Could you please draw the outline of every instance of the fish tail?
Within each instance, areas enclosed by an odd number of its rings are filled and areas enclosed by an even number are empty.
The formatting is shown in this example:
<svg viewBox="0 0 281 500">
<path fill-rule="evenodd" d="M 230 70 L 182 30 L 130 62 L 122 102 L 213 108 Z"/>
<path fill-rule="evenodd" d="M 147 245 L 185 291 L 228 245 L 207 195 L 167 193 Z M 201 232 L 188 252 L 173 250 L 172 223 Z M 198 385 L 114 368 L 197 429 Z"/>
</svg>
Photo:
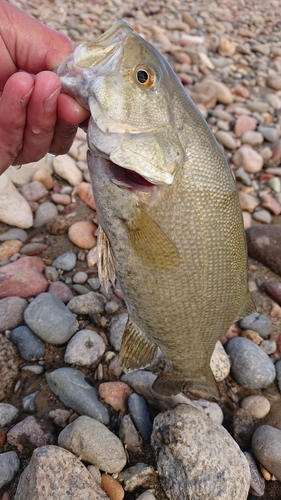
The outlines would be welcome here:
<svg viewBox="0 0 281 500">
<path fill-rule="evenodd" d="M 213 375 L 210 368 L 202 377 L 198 378 L 182 379 L 179 375 L 171 373 L 166 373 L 160 374 L 154 382 L 152 388 L 157 392 L 165 396 L 170 396 L 178 394 L 181 392 L 187 393 L 196 398 L 212 398 L 218 400 L 219 398 L 219 391 Z"/>
</svg>

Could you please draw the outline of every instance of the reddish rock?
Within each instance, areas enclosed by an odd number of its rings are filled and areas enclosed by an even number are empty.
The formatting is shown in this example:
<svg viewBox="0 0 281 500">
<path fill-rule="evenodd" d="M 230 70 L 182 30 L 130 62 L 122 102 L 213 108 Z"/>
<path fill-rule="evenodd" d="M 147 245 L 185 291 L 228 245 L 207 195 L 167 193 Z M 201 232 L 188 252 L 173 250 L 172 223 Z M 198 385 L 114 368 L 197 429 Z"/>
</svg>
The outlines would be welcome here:
<svg viewBox="0 0 281 500">
<path fill-rule="evenodd" d="M 71 202 L 71 197 L 67 194 L 54 193 L 51 197 L 54 202 L 54 203 L 59 204 L 65 206 L 69 205 Z"/>
<path fill-rule="evenodd" d="M 121 485 L 118 481 L 108 474 L 103 473 L 101 477 L 101 485 L 102 489 L 106 492 L 110 500 L 123 500 L 125 494 L 124 490 Z"/>
<path fill-rule="evenodd" d="M 269 296 L 276 302 L 280 305 L 281 305 L 281 283 L 275 282 L 271 282 L 264 285 L 264 289 Z"/>
<path fill-rule="evenodd" d="M 22 241 L 16 240 L 7 240 L 0 245 L 0 260 L 10 259 L 9 258 L 16 253 L 18 253 L 21 248 L 23 245 Z"/>
<path fill-rule="evenodd" d="M 128 398 L 132 392 L 129 386 L 123 382 L 106 382 L 99 385 L 99 393 L 101 398 L 108 404 L 113 407 L 117 411 L 121 411 L 123 414 L 127 409 L 127 402 Z"/>
<path fill-rule="evenodd" d="M 247 131 L 253 131 L 256 129 L 257 125 L 257 120 L 254 118 L 250 116 L 244 115 L 240 115 L 237 120 L 235 126 L 235 135 L 240 136 Z"/>
<path fill-rule="evenodd" d="M 51 428 L 45 420 L 38 420 L 33 416 L 29 416 L 12 427 L 12 429 L 8 432 L 7 436 L 7 440 L 9 444 L 13 446 L 21 453 L 26 449 L 31 450 L 41 446 L 54 443 L 55 439 L 51 432 Z"/>
<path fill-rule="evenodd" d="M 91 184 L 90 184 L 86 182 L 82 182 L 78 187 L 77 192 L 82 201 L 84 201 L 88 206 L 94 210 L 96 210 L 96 206 L 95 203 Z"/>
<path fill-rule="evenodd" d="M 261 196 L 261 206 L 266 209 L 267 209 L 275 215 L 279 215 L 281 212 L 281 206 L 277 201 L 272 195 L 268 193 Z"/>
<path fill-rule="evenodd" d="M 94 234 L 96 230 L 96 226 L 90 221 L 78 221 L 71 225 L 68 231 L 68 236 L 71 242 L 78 246 L 79 248 L 86 249 L 90 249 L 94 247 L 96 243 L 96 238 Z"/>
<path fill-rule="evenodd" d="M 267 81 L 267 85 L 271 88 L 275 90 L 281 90 L 281 78 L 280 74 L 272 74 L 268 76 Z"/>
<path fill-rule="evenodd" d="M 64 283 L 59 281 L 56 281 L 51 283 L 49 287 L 48 292 L 53 294 L 60 298 L 64 303 L 68 303 L 74 296 L 74 294 L 70 287 Z"/>
<path fill-rule="evenodd" d="M 27 201 L 31 201 L 32 202 L 40 200 L 48 194 L 48 191 L 42 182 L 36 180 L 22 186 L 21 190 L 21 194 L 24 196 Z"/>
<path fill-rule="evenodd" d="M 0 268 L 0 298 L 11 296 L 16 296 L 24 298 L 35 296 L 47 290 L 48 282 L 43 275 L 46 266 L 42 260 L 38 257 L 32 257 L 28 256 L 19 259 Z"/>
<path fill-rule="evenodd" d="M 263 225 L 250 227 L 246 232 L 249 256 L 257 260 L 274 271 L 277 275 L 281 276 L 281 226 L 266 224 Z"/>
<path fill-rule="evenodd" d="M 245 170 L 249 173 L 255 173 L 261 170 L 263 166 L 264 160 L 260 154 L 256 151 L 248 144 L 244 144 L 234 153 L 233 158 L 233 162 L 237 167 L 243 166 Z"/>
</svg>

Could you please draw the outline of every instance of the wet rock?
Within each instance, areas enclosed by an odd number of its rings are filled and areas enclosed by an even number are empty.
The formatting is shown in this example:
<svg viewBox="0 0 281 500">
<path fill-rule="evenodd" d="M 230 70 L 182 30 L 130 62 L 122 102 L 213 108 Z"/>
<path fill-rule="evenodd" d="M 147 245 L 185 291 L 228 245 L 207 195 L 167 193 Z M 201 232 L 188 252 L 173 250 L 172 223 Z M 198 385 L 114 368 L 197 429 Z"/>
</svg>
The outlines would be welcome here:
<svg viewBox="0 0 281 500">
<path fill-rule="evenodd" d="M 26 361 L 31 361 L 38 360 L 44 356 L 45 352 L 45 345 L 34 333 L 27 325 L 23 325 L 14 329 L 11 333 L 11 338 L 12 342 L 16 345 L 19 351 L 22 358 Z"/>
<path fill-rule="evenodd" d="M 17 418 L 19 411 L 16 407 L 10 404 L 6 403 L 0 403 L 0 428 L 2 428 L 8 426 Z"/>
<path fill-rule="evenodd" d="M 51 430 L 45 420 L 41 420 L 37 419 L 33 416 L 29 416 L 12 427 L 7 434 L 7 440 L 9 444 L 17 449 L 21 453 L 26 449 L 34 449 L 40 446 L 48 444 L 53 444 L 56 438 L 52 435 Z"/>
<path fill-rule="evenodd" d="M 58 446 L 42 446 L 34 451 L 30 462 L 22 474 L 16 491 L 15 500 L 25 500 L 28 498 L 35 500 L 50 500 L 56 498 L 60 498 L 66 500 L 76 499 L 77 500 L 109 500 L 109 498 L 96 481 L 81 461 L 70 452 L 59 447 Z"/>
<path fill-rule="evenodd" d="M 71 186 L 78 186 L 83 180 L 83 174 L 76 165 L 76 161 L 67 154 L 65 155 L 61 155 L 54 158 L 53 163 L 55 173 L 64 179 L 68 181 Z"/>
<path fill-rule="evenodd" d="M 107 493 L 111 500 L 123 500 L 125 492 L 119 482 L 114 479 L 113 477 L 107 474 L 102 474 L 101 479 L 101 486 L 103 490 Z"/>
<path fill-rule="evenodd" d="M 259 497 L 263 496 L 265 489 L 265 481 L 263 477 L 261 475 L 258 468 L 254 457 L 252 453 L 246 451 L 245 450 L 244 455 L 248 462 L 250 469 L 251 478 L 250 487 L 250 493 L 251 493 L 256 496 Z"/>
<path fill-rule="evenodd" d="M 257 226 L 249 228 L 246 232 L 248 252 L 251 257 L 261 262 L 268 267 L 281 276 L 281 254 L 280 250 L 281 246 L 281 227 L 274 225 L 266 225 L 262 226 Z"/>
<path fill-rule="evenodd" d="M 201 412 L 189 405 L 180 405 L 175 408 L 161 413 L 154 420 L 152 439 L 152 445 L 155 452 L 160 480 L 165 492 L 169 499 L 182 497 L 182 492 L 196 500 L 215 498 L 239 500 L 246 500 L 250 484 L 250 473 L 248 463 L 238 446 L 224 428 L 215 424 Z"/>
<path fill-rule="evenodd" d="M 16 188 L 10 180 L 6 172 L 1 175 L 0 182 L 0 220 L 5 223 L 19 228 L 26 229 L 31 227 L 33 223 L 33 215 L 30 207 L 28 203 L 22 195 L 18 192 Z"/>
<path fill-rule="evenodd" d="M 51 283 L 49 287 L 48 292 L 58 297 L 63 303 L 67 304 L 74 296 L 74 294 L 70 287 L 64 283 L 59 281 L 54 281 L 56 282 Z"/>
<path fill-rule="evenodd" d="M 9 330 L 13 329 L 20 324 L 23 320 L 23 313 L 28 304 L 26 300 L 22 298 L 18 297 L 7 297 L 0 300 L 0 331 L 3 332 L 8 329 Z"/>
<path fill-rule="evenodd" d="M 269 296 L 276 302 L 280 305 L 281 305 L 281 283 L 276 282 L 272 282 L 264 284 L 264 289 Z M 1 308 L 1 303 L 0 306 Z"/>
<path fill-rule="evenodd" d="M 258 428 L 253 435 L 252 444 L 253 451 L 255 456 L 263 466 L 277 478 L 277 480 L 281 481 L 281 430 L 276 428 L 269 425 L 263 425 Z"/>
<path fill-rule="evenodd" d="M 75 317 L 58 297 L 50 293 L 44 293 L 37 296 L 29 305 L 25 310 L 24 315 L 25 321 L 31 330 L 43 340 L 55 344 L 62 344 L 68 341 L 77 330 L 78 328 L 78 323 Z"/>
<path fill-rule="evenodd" d="M 71 299 L 67 306 L 70 311 L 76 314 L 87 315 L 85 314 L 95 313 L 99 314 L 104 312 L 104 309 L 106 300 L 103 295 L 95 292 L 88 292 L 88 293 L 75 297 Z"/>
<path fill-rule="evenodd" d="M 0 371 L 1 375 L 0 394 L 0 402 L 7 398 L 7 396 L 11 390 L 17 378 L 19 370 L 18 365 L 19 358 L 16 349 L 11 341 L 4 336 L 5 335 L 0 334 Z"/>
<path fill-rule="evenodd" d="M 89 366 L 93 364 L 97 363 L 104 353 L 106 348 L 106 346 L 101 336 L 97 333 L 91 330 L 84 329 L 77 332 L 68 343 L 64 356 L 64 360 L 66 363 L 73 364 L 80 366 Z"/>
<path fill-rule="evenodd" d="M 252 395 L 244 398 L 241 402 L 241 408 L 242 408 L 248 411 L 254 419 L 263 419 L 269 413 L 270 409 L 271 406 L 269 401 L 265 397 L 258 395 Z"/>
<path fill-rule="evenodd" d="M 20 467 L 20 461 L 18 456 L 16 452 L 12 451 L 8 451 L 8 452 L 0 454 L 0 488 L 6 484 L 12 481 L 15 476 L 17 473 Z"/>
<path fill-rule="evenodd" d="M 39 181 L 35 180 L 22 186 L 21 189 L 21 193 L 27 201 L 37 201 L 49 194 L 48 193 L 48 191 L 44 185 Z"/>
<path fill-rule="evenodd" d="M 234 413 L 233 418 L 233 436 L 236 442 L 242 450 L 246 450 L 250 448 L 251 441 L 254 430 L 254 424 L 252 416 L 246 409 L 242 408 L 238 408 Z"/>
<path fill-rule="evenodd" d="M 272 361 L 260 347 L 253 342 L 245 338 L 237 337 L 228 342 L 226 346 L 226 351 L 230 358 L 231 364 L 231 374 L 235 381 L 239 384 L 250 389 L 255 389 L 267 387 L 272 383 L 276 375 L 274 365 Z"/>
<path fill-rule="evenodd" d="M 117 411 L 121 411 L 123 414 L 127 409 L 127 403 L 128 399 L 132 392 L 129 386 L 123 382 L 115 381 L 117 382 L 106 382 L 99 385 L 99 391 L 100 397 L 104 400 L 106 404 L 108 404 Z"/>
<path fill-rule="evenodd" d="M 77 258 L 76 254 L 73 252 L 67 252 L 65 253 L 60 255 L 54 260 L 53 265 L 56 269 L 60 269 L 64 271 L 70 271 L 74 268 L 76 264 Z"/>
<path fill-rule="evenodd" d="M 56 206 L 53 203 L 49 202 L 44 202 L 38 207 L 35 213 L 33 225 L 34 229 L 40 227 L 44 225 L 51 219 L 57 216 L 58 214 Z"/>
<path fill-rule="evenodd" d="M 271 332 L 272 328 L 271 320 L 266 315 L 256 312 L 254 312 L 249 315 L 245 316 L 241 321 L 240 319 L 240 327 L 244 329 L 250 329 L 256 332 L 261 336 L 263 337 L 263 338 L 268 336 Z"/>
<path fill-rule="evenodd" d="M 78 456 L 83 460 L 95 465 L 100 469 L 109 473 L 117 473 L 122 470 L 126 463 L 126 455 L 122 444 L 118 437 L 114 434 L 104 425 L 93 418 L 86 416 L 81 416 L 72 423 L 67 426 L 60 434 L 58 438 L 58 445 L 67 449 Z"/>
<path fill-rule="evenodd" d="M 149 443 L 150 441 L 152 430 L 152 424 L 147 405 L 144 399 L 139 395 L 134 393 L 129 396 L 128 401 L 128 407 L 134 423 L 137 429 L 141 436 L 145 441 Z"/>
<path fill-rule="evenodd" d="M 90 249 L 94 247 L 96 243 L 96 238 L 94 234 L 96 230 L 96 226 L 90 221 L 78 221 L 71 225 L 68 231 L 68 237 L 74 244 L 80 248 L 85 249 Z"/>
<path fill-rule="evenodd" d="M 97 390 L 86 381 L 85 376 L 81 371 L 71 368 L 60 368 L 50 373 L 46 373 L 46 378 L 49 386 L 52 391 L 62 402 L 65 406 L 73 409 L 82 415 L 87 415 L 107 425 L 109 422 L 109 414 L 106 408 L 99 402 Z"/>
</svg>

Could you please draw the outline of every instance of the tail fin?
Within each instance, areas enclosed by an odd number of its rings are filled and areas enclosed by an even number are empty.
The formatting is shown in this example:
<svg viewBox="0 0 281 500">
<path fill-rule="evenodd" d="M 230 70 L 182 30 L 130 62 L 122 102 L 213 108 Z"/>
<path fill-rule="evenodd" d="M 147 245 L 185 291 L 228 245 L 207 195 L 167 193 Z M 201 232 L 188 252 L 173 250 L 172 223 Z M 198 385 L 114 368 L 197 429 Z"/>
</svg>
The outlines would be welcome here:
<svg viewBox="0 0 281 500">
<path fill-rule="evenodd" d="M 212 398 L 218 400 L 219 398 L 219 393 L 217 385 L 211 370 L 210 368 L 206 372 L 206 374 L 199 378 L 184 379 L 178 375 L 173 373 L 164 373 L 159 375 L 153 384 L 152 387 L 155 391 L 165 396 L 169 396 L 178 394 L 181 392 L 187 393 L 194 398 Z"/>
</svg>

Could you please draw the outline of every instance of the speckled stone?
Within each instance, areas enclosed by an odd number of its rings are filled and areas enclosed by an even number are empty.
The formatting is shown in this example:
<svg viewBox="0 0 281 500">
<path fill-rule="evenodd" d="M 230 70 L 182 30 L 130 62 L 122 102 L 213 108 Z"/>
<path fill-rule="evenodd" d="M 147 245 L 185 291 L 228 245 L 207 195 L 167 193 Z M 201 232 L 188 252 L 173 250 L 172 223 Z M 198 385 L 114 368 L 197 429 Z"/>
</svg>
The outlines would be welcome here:
<svg viewBox="0 0 281 500">
<path fill-rule="evenodd" d="M 8 452 L 0 454 L 0 488 L 6 484 L 12 481 L 15 476 L 17 473 L 20 467 L 20 460 L 16 452 L 14 451 L 8 451 Z"/>
<path fill-rule="evenodd" d="M 221 381 L 225 379 L 228 375 L 230 371 L 230 361 L 220 341 L 218 341 L 215 346 L 215 348 L 210 361 L 210 366 L 216 380 L 217 381 Z"/>
<path fill-rule="evenodd" d="M 0 403 L 0 428 L 2 428 L 8 426 L 17 418 L 19 411 L 16 407 L 10 404 L 6 403 Z"/>
<path fill-rule="evenodd" d="M 241 402 L 241 408 L 243 408 L 246 410 L 251 414 L 254 419 L 262 419 L 269 413 L 271 406 L 269 401 L 265 397 L 258 395 L 252 395 L 244 398 Z"/>
<path fill-rule="evenodd" d="M 277 478 L 277 480 L 281 481 L 281 430 L 277 428 L 273 427 L 269 425 L 264 425 L 257 428 L 253 436 L 252 443 L 253 451 L 256 457 L 263 466 Z"/>
<path fill-rule="evenodd" d="M 240 324 L 241 328 L 245 329 L 249 329 L 254 331 L 264 338 L 268 336 L 271 332 L 272 328 L 271 320 L 266 315 L 256 312 L 244 317 L 240 322 Z"/>
<path fill-rule="evenodd" d="M 73 364 L 80 366 L 89 366 L 93 364 L 97 363 L 104 353 L 106 348 L 104 341 L 101 336 L 97 333 L 93 331 L 88 329 L 84 329 L 77 332 L 68 343 L 64 356 L 64 360 L 66 363 Z"/>
<path fill-rule="evenodd" d="M 28 304 L 28 303 L 25 299 L 18 297 L 7 297 L 0 300 L 0 331 L 3 332 L 6 330 L 10 330 L 18 326 L 23 320 L 23 313 Z"/>
</svg>

